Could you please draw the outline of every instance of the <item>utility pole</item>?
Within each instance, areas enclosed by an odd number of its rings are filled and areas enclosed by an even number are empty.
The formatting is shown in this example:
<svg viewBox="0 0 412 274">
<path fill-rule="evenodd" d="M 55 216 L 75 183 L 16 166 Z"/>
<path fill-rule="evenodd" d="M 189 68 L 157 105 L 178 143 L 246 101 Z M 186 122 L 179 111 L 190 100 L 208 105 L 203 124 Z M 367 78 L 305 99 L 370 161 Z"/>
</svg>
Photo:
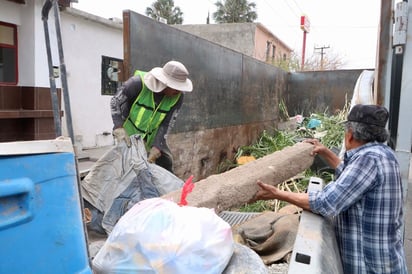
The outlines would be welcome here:
<svg viewBox="0 0 412 274">
<path fill-rule="evenodd" d="M 320 47 L 315 47 L 314 50 L 317 51 L 315 50 L 320 50 L 321 58 L 321 70 L 323 70 L 323 57 L 326 53 L 325 54 L 325 49 L 329 49 L 331 47 L 329 46 L 324 46 Z"/>
</svg>

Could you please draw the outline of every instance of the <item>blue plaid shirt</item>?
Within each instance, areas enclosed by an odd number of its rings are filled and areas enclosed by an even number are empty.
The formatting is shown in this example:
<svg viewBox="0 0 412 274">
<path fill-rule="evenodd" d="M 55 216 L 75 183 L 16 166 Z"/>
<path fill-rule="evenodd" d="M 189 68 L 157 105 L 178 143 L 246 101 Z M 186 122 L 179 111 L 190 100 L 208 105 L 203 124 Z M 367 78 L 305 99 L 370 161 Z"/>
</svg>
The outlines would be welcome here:
<svg viewBox="0 0 412 274">
<path fill-rule="evenodd" d="M 309 200 L 311 211 L 328 217 L 332 217 L 335 223 L 335 231 L 341 255 L 344 272 L 352 274 L 361 273 L 407 273 L 403 244 L 403 188 L 400 174 L 399 165 L 392 150 L 386 145 L 375 142 L 371 142 L 355 149 L 350 150 L 345 153 L 344 160 L 335 170 L 336 180 L 326 185 L 322 191 L 309 193 Z"/>
</svg>

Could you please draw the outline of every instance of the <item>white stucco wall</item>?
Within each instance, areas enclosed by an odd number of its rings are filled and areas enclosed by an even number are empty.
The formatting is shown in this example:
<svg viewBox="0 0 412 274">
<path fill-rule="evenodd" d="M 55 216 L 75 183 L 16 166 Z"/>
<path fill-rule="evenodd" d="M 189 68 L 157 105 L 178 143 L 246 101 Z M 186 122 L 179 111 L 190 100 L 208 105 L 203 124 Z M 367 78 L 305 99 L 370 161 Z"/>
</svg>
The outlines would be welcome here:
<svg viewBox="0 0 412 274">
<path fill-rule="evenodd" d="M 0 1 L 0 12 L 1 18 L 0 20 L 6 22 L 14 24 L 19 25 L 21 24 L 20 7 L 21 5 L 6 1 Z"/>
<path fill-rule="evenodd" d="M 43 81 L 48 81 L 47 66 L 47 57 L 46 53 L 42 54 L 40 53 L 45 52 L 38 47 L 39 43 L 39 39 L 42 39 L 42 44 L 44 48 L 44 36 L 37 35 L 37 33 L 44 33 L 42 23 L 40 14 L 41 14 L 40 6 L 37 4 L 42 1 L 37 0 L 35 1 L 29 2 L 21 8 L 21 24 L 18 30 L 18 39 L 19 77 L 19 86 L 40 86 L 44 87 L 47 85 L 39 85 L 39 80 L 44 79 Z M 36 81 L 36 75 L 38 75 L 38 79 Z"/>
<path fill-rule="evenodd" d="M 61 13 L 61 28 L 65 61 L 66 65 L 68 86 L 70 97 L 70 102 L 75 140 L 80 147 L 87 148 L 104 146 L 113 144 L 113 139 L 111 134 L 113 125 L 110 113 L 110 102 L 111 96 L 105 96 L 101 95 L 101 67 L 102 55 L 116 58 L 123 59 L 123 39 L 122 24 L 116 23 L 72 9 L 68 9 L 68 11 Z"/>
</svg>

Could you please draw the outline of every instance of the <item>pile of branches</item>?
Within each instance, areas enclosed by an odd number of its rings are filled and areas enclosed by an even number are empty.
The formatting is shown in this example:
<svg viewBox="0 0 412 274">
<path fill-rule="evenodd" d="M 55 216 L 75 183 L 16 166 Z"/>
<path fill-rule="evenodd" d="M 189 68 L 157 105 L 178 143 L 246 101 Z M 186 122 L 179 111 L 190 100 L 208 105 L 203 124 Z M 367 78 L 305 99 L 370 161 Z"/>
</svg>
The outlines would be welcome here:
<svg viewBox="0 0 412 274">
<path fill-rule="evenodd" d="M 234 161 L 227 161 L 220 164 L 219 172 L 224 172 L 239 165 L 237 160 L 245 156 L 257 159 L 289 146 L 291 146 L 308 138 L 317 138 L 327 147 L 335 151 L 339 151 L 344 138 L 344 130 L 342 122 L 345 118 L 347 114 L 347 108 L 332 115 L 327 114 L 327 110 L 323 113 L 314 113 L 307 117 L 303 117 L 299 115 L 291 117 L 284 113 L 284 118 L 285 122 L 292 122 L 292 128 L 285 130 L 280 130 L 264 131 L 255 144 L 240 147 L 236 153 Z M 310 168 L 278 186 L 280 189 L 295 192 L 305 192 L 309 181 L 310 177 L 314 176 L 322 178 L 326 182 L 333 180 L 333 174 L 332 170 L 322 171 L 316 169 Z M 252 204 L 245 205 L 238 211 L 253 212 L 259 212 L 267 210 L 277 211 L 286 204 L 280 201 L 275 200 L 273 201 L 259 201 Z"/>
</svg>

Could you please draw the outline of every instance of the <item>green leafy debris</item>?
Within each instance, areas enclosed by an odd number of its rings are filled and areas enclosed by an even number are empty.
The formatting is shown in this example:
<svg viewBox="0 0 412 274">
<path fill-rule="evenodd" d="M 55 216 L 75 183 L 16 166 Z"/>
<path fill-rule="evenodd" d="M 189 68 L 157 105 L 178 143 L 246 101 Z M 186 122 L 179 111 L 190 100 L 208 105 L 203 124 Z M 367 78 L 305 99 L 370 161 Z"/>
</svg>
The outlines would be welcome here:
<svg viewBox="0 0 412 274">
<path fill-rule="evenodd" d="M 242 156 L 252 156 L 257 159 L 272 153 L 283 149 L 288 146 L 292 146 L 306 138 L 316 138 L 327 147 L 335 150 L 341 148 L 344 137 L 343 121 L 347 113 L 347 107 L 333 115 L 328 115 L 326 110 L 324 113 L 313 113 L 308 117 L 304 117 L 301 123 L 296 123 L 295 130 L 283 130 L 285 131 L 276 130 L 271 134 L 265 130 L 254 144 L 243 146 L 238 149 L 234 160 L 229 164 L 227 160 L 224 165 L 227 170 L 237 166 L 236 159 Z M 326 183 L 332 181 L 334 177 L 333 172 L 323 170 L 318 172 L 308 169 L 289 180 L 277 186 L 281 189 L 296 192 L 305 192 L 310 178 L 314 176 L 322 178 Z M 245 212 L 261 212 L 267 210 L 277 211 L 287 203 L 280 201 L 258 201 L 252 204 L 246 204 L 239 208 L 238 211 Z M 286 108 L 283 102 L 279 106 L 282 112 L 282 117 L 290 119 Z M 317 128 L 309 128 L 308 125 L 312 119 L 316 119 Z"/>
</svg>

